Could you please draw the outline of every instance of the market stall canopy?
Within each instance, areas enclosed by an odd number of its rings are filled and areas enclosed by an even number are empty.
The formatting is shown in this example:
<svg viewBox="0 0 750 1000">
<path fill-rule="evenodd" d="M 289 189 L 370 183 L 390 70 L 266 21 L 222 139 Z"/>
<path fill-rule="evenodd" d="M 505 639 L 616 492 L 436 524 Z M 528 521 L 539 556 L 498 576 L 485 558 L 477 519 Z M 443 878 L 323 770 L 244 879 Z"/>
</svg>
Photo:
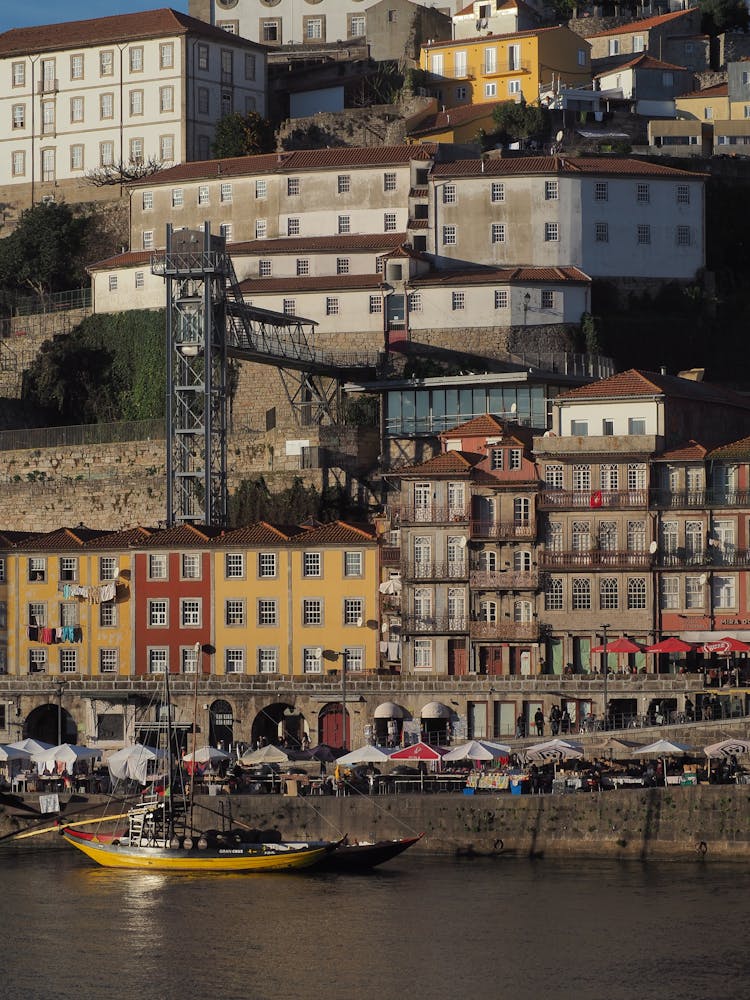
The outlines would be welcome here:
<svg viewBox="0 0 750 1000">
<path fill-rule="evenodd" d="M 190 753 L 183 754 L 183 760 L 191 763 L 208 764 L 212 765 L 230 759 L 230 754 L 220 749 L 208 746 L 203 746 Z"/>
<path fill-rule="evenodd" d="M 454 748 L 443 756 L 443 761 L 473 760 L 480 761 L 487 761 L 507 757 L 511 752 L 511 747 L 500 744 L 473 740 Z"/>
<path fill-rule="evenodd" d="M 426 704 L 420 711 L 420 717 L 423 719 L 450 719 L 452 713 L 449 707 L 439 702 L 434 701 Z"/>
<path fill-rule="evenodd" d="M 555 763 L 565 760 L 580 759 L 585 755 L 582 745 L 574 742 L 554 739 L 530 746 L 524 750 L 524 756 L 527 761 L 549 763 Z"/>
<path fill-rule="evenodd" d="M 28 738 L 11 743 L 7 745 L 13 748 L 25 750 L 32 754 L 46 750 L 52 749 L 52 745 L 32 738 Z"/>
<path fill-rule="evenodd" d="M 389 701 L 379 705 L 375 710 L 373 717 L 376 719 L 404 719 L 407 714 L 404 708 L 393 702 Z"/>
<path fill-rule="evenodd" d="M 31 756 L 30 752 L 11 745 L 0 744 L 0 762 L 4 762 L 18 760 L 28 760 Z"/>
<path fill-rule="evenodd" d="M 392 755 L 393 751 L 371 745 L 366 745 L 350 752 L 338 758 L 337 764 L 347 766 L 363 763 L 380 763 L 390 760 Z"/>
<path fill-rule="evenodd" d="M 315 760 L 319 761 L 332 762 L 337 760 L 343 754 L 340 750 L 333 748 L 327 744 L 323 743 L 313 748 L 302 752 L 298 755 L 300 759 Z"/>
<path fill-rule="evenodd" d="M 673 741 L 664 739 L 660 739 L 650 744 L 640 747 L 637 752 L 638 757 L 649 755 L 662 756 L 687 755 L 697 755 L 698 751 L 693 747 Z"/>
<path fill-rule="evenodd" d="M 379 585 L 379 592 L 385 595 L 391 595 L 391 596 L 400 594 L 402 590 L 402 581 L 398 578 L 392 578 Z"/>
<path fill-rule="evenodd" d="M 731 636 L 726 636 L 718 640 L 703 643 L 698 649 L 699 652 L 708 653 L 715 653 L 721 656 L 727 656 L 734 652 L 750 652 L 750 644 L 744 642 Z"/>
<path fill-rule="evenodd" d="M 705 747 L 703 753 L 710 758 L 731 758 L 731 757 L 750 753 L 750 741 L 741 739 L 733 739 L 729 738 Z"/>
<path fill-rule="evenodd" d="M 411 760 L 434 761 L 441 760 L 448 751 L 444 748 L 432 746 L 420 741 L 412 745 L 404 747 L 395 751 L 391 754 L 389 759 L 396 761 Z"/>
<path fill-rule="evenodd" d="M 245 752 L 239 759 L 239 764 L 248 765 L 267 763 L 288 763 L 291 757 L 281 748 L 271 745 L 266 746 L 255 750 Z"/>
<path fill-rule="evenodd" d="M 644 745 L 638 742 L 625 739 L 618 737 L 611 736 L 596 745 L 597 752 L 603 754 L 617 754 L 625 756 L 637 756 L 637 753 Z"/>
<path fill-rule="evenodd" d="M 157 773 L 160 769 L 156 763 L 166 759 L 167 755 L 166 750 L 160 750 L 140 744 L 134 744 L 117 751 L 110 756 L 107 763 L 111 776 L 123 780 L 129 779 L 137 781 L 143 784 L 157 777 Z"/>
<path fill-rule="evenodd" d="M 646 651 L 645 646 L 630 639 L 624 636 L 607 643 L 606 648 L 606 652 L 618 654 L 632 654 Z M 591 652 L 605 652 L 604 645 L 600 645 L 591 647 Z"/>
<path fill-rule="evenodd" d="M 83 760 L 101 759 L 103 753 L 100 749 L 64 743 L 54 747 L 32 754 L 31 759 L 37 766 L 37 768 L 42 770 L 46 767 L 53 768 L 58 762 L 66 765 L 72 765 Z"/>
<path fill-rule="evenodd" d="M 693 651 L 696 646 L 677 637 L 668 637 L 663 639 L 656 643 L 645 647 L 647 652 L 656 653 L 685 653 Z"/>
</svg>

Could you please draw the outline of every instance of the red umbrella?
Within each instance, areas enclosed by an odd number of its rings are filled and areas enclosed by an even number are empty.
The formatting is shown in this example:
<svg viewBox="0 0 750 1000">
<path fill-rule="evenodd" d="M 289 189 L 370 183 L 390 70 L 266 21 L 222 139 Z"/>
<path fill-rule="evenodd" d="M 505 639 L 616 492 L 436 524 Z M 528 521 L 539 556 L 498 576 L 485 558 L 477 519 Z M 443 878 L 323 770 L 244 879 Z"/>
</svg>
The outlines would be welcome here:
<svg viewBox="0 0 750 1000">
<path fill-rule="evenodd" d="M 447 753 L 447 749 L 431 746 L 423 742 L 418 742 L 412 745 L 407 746 L 390 754 L 389 760 L 412 760 L 433 761 L 440 760 L 445 753 Z"/>
<path fill-rule="evenodd" d="M 750 644 L 745 643 L 733 637 L 729 636 L 715 641 L 704 642 L 703 645 L 698 647 L 698 651 L 706 653 L 715 653 L 721 656 L 729 656 L 729 654 L 736 652 L 750 652 Z"/>
<path fill-rule="evenodd" d="M 676 637 L 669 637 L 646 647 L 646 652 L 659 653 L 685 653 L 693 651 L 695 647 L 690 643 L 684 641 Z"/>
<path fill-rule="evenodd" d="M 646 647 L 626 637 L 622 637 L 607 643 L 606 648 L 606 652 L 611 653 L 620 653 L 627 654 L 644 652 Z M 598 645 L 591 648 L 591 652 L 605 652 L 604 645 Z"/>
</svg>

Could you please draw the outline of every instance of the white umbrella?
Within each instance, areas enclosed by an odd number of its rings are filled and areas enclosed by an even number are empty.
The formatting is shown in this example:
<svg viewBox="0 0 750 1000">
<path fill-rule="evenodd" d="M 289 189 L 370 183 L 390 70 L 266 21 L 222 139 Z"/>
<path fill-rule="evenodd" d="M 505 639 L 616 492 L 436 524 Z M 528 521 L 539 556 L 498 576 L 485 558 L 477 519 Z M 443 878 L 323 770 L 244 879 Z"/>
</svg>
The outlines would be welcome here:
<svg viewBox="0 0 750 1000">
<path fill-rule="evenodd" d="M 6 745 L 0 744 L 0 762 L 5 762 L 19 760 L 28 760 L 31 755 L 29 751 L 18 748 L 11 745 Z"/>
<path fill-rule="evenodd" d="M 208 746 L 203 746 L 190 753 L 183 754 L 183 760 L 189 762 L 195 761 L 200 764 L 207 763 L 211 765 L 230 759 L 230 754 L 220 749 Z"/>
<path fill-rule="evenodd" d="M 248 765 L 264 763 L 287 763 L 290 759 L 289 755 L 282 749 L 272 745 L 269 745 L 252 751 L 248 751 L 239 758 L 239 762 L 244 765 Z"/>
<path fill-rule="evenodd" d="M 158 769 L 153 762 L 165 760 L 167 756 L 166 750 L 160 750 L 139 744 L 123 747 L 111 755 L 107 762 L 111 776 L 120 779 L 132 779 L 144 784 L 148 781 L 156 778 Z"/>
<path fill-rule="evenodd" d="M 696 755 L 698 751 L 690 746 L 673 741 L 664 739 L 660 739 L 641 748 L 636 751 L 638 757 L 652 755 L 664 758 L 668 756 Z M 664 763 L 663 768 L 664 785 L 668 785 L 667 778 L 667 770 Z"/>
<path fill-rule="evenodd" d="M 364 763 L 376 763 L 388 761 L 396 748 L 392 749 L 384 749 L 371 745 L 367 745 L 360 748 L 353 750 L 337 759 L 336 763 L 339 765 L 348 766 Z"/>
<path fill-rule="evenodd" d="M 52 745 L 32 738 L 28 738 L 8 744 L 9 747 L 17 749 L 25 750 L 32 754 L 45 750 L 52 749 Z"/>
<path fill-rule="evenodd" d="M 453 749 L 443 756 L 443 761 L 474 760 L 488 761 L 510 755 L 511 747 L 500 744 L 495 744 L 485 741 L 472 740 Z"/>
<path fill-rule="evenodd" d="M 398 578 L 392 578 L 379 585 L 379 592 L 386 595 L 396 595 L 401 593 L 402 589 L 402 581 Z"/>
<path fill-rule="evenodd" d="M 750 741 L 737 738 L 735 739 L 730 738 L 705 747 L 703 753 L 710 758 L 728 758 L 734 756 L 750 753 Z"/>
<path fill-rule="evenodd" d="M 63 763 L 67 765 L 72 765 L 81 760 L 88 759 L 101 758 L 103 752 L 99 749 L 73 745 L 64 743 L 54 747 L 31 754 L 31 759 L 42 771 L 46 766 L 51 768 L 58 763 Z"/>
<path fill-rule="evenodd" d="M 558 764 L 557 763 L 564 760 L 579 759 L 583 757 L 584 753 L 582 745 L 574 742 L 555 739 L 530 746 L 524 750 L 524 756 L 527 761 Z"/>
</svg>

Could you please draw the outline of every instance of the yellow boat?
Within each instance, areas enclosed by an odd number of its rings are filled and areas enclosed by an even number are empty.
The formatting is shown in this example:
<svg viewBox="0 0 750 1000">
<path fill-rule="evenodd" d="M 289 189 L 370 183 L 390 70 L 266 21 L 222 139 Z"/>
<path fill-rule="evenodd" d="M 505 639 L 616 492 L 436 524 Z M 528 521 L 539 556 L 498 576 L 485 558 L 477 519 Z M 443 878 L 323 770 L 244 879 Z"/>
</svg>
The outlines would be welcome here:
<svg viewBox="0 0 750 1000">
<path fill-rule="evenodd" d="M 128 832 L 120 834 L 91 833 L 63 826 L 60 831 L 65 840 L 100 865 L 108 868 L 154 870 L 179 873 L 211 872 L 224 873 L 265 873 L 303 869 L 320 861 L 338 845 L 331 843 L 259 843 L 243 840 L 240 831 L 209 831 L 196 836 L 178 836 L 169 833 L 170 825 L 163 801 L 152 800 L 136 807 L 128 813 Z"/>
</svg>

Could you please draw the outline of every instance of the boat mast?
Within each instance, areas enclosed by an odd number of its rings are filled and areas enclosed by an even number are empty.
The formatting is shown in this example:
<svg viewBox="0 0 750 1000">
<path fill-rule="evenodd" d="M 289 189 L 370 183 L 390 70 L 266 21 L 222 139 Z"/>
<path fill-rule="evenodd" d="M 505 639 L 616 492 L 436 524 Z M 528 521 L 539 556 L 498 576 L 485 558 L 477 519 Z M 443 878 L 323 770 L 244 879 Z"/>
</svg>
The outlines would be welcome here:
<svg viewBox="0 0 750 1000">
<path fill-rule="evenodd" d="M 194 647 L 196 655 L 195 672 L 193 718 L 192 731 L 192 770 L 190 786 L 189 809 L 189 827 L 192 834 L 193 826 L 194 792 L 196 777 L 196 769 L 197 765 L 196 756 L 197 732 L 198 690 L 199 671 L 201 667 L 201 656 L 202 648 L 200 642 L 196 642 Z"/>
<path fill-rule="evenodd" d="M 167 784 L 164 790 L 165 804 L 166 834 L 170 840 L 174 833 L 174 818 L 172 797 L 173 785 L 173 764 L 172 741 L 173 736 L 172 715 L 171 695 L 169 683 L 169 667 L 167 663 L 165 673 L 165 690 L 167 717 Z"/>
</svg>

